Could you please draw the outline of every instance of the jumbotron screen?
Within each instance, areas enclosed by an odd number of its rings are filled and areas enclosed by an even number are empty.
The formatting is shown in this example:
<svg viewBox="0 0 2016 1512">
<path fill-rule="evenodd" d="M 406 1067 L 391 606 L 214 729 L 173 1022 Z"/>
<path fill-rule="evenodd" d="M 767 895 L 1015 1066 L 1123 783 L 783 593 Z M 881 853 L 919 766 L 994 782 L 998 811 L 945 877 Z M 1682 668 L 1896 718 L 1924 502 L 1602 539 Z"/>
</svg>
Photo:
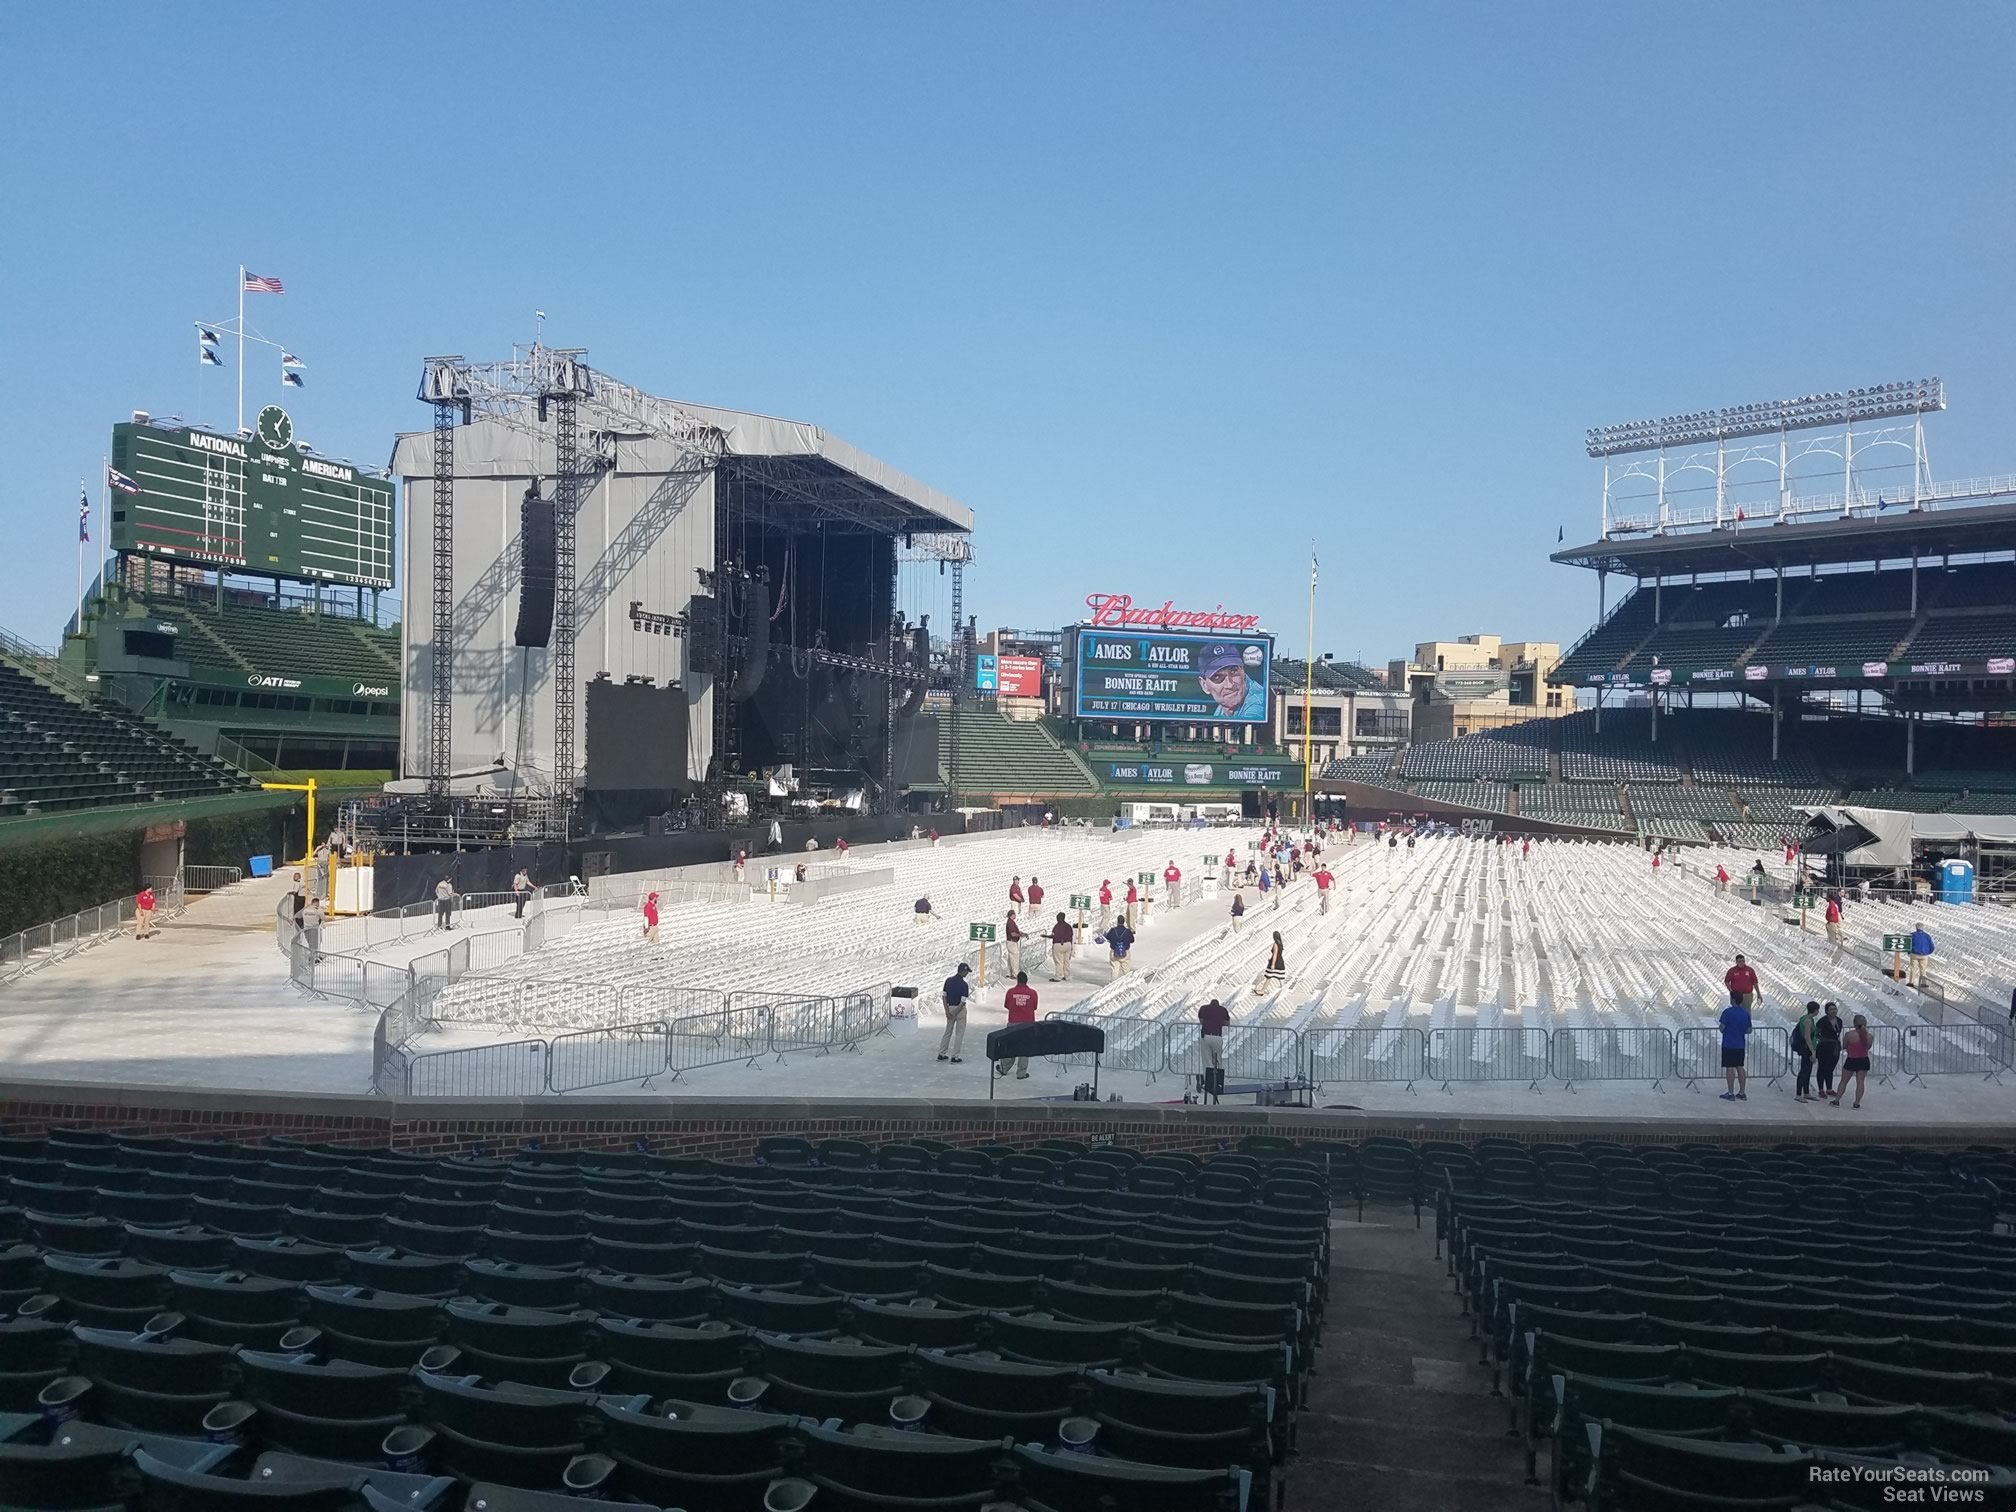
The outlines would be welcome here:
<svg viewBox="0 0 2016 1512">
<path fill-rule="evenodd" d="M 1269 682 L 1273 651 L 1272 637 L 1262 633 L 1189 635 L 1080 627 L 1074 656 L 1076 717 L 1193 723 L 1263 724 L 1268 720 Z"/>
<path fill-rule="evenodd" d="M 111 548 L 134 552 L 211 568 L 380 588 L 392 587 L 394 491 L 390 479 L 351 464 L 323 459 L 297 445 L 291 418 L 278 406 L 267 406 L 248 435 L 231 436 L 191 427 L 133 422 L 113 426 Z"/>
</svg>

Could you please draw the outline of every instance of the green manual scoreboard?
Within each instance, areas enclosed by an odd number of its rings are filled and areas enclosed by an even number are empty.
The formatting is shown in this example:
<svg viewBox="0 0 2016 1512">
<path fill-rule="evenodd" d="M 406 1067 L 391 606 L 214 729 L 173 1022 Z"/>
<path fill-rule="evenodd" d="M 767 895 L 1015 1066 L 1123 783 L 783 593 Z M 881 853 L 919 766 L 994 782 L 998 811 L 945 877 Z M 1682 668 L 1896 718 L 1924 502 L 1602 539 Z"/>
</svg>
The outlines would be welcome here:
<svg viewBox="0 0 2016 1512">
<path fill-rule="evenodd" d="M 230 436 L 189 427 L 136 421 L 114 425 L 111 464 L 117 475 L 111 499 L 111 549 L 221 570 L 378 588 L 392 587 L 394 485 L 388 478 L 354 464 L 323 459 L 299 445 L 288 413 L 275 404 L 262 410 L 248 435 Z"/>
</svg>

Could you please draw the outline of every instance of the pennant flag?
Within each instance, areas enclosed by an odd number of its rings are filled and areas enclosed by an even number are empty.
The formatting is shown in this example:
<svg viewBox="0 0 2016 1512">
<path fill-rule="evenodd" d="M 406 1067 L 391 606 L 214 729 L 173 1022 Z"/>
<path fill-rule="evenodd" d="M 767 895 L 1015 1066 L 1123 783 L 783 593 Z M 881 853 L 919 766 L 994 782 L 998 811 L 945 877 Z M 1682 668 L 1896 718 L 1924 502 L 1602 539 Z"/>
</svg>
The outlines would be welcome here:
<svg viewBox="0 0 2016 1512">
<path fill-rule="evenodd" d="M 206 346 L 199 346 L 199 363 L 205 365 L 224 366 L 221 357 L 213 348 Z"/>
<path fill-rule="evenodd" d="M 280 278 L 259 275 L 247 270 L 243 272 L 243 291 L 250 292 L 284 294 L 284 287 Z"/>
<path fill-rule="evenodd" d="M 304 387 L 304 378 L 299 372 L 287 371 L 282 374 L 282 385 L 299 388 Z"/>
<path fill-rule="evenodd" d="M 216 345 L 220 339 L 218 334 L 215 330 L 205 327 L 199 327 L 199 340 L 206 345 Z"/>
<path fill-rule="evenodd" d="M 1311 582 L 1312 591 L 1317 586 L 1318 578 L 1318 558 L 1312 549 Z"/>
<path fill-rule="evenodd" d="M 80 483 L 79 530 L 78 541 L 87 544 L 90 540 L 88 525 L 90 510 L 88 495 Z"/>
<path fill-rule="evenodd" d="M 142 490 L 137 481 L 117 469 L 107 466 L 107 482 L 111 488 L 122 493 L 132 495 L 139 494 Z"/>
<path fill-rule="evenodd" d="M 282 369 L 297 369 L 305 367 L 305 362 L 296 356 L 283 350 L 281 360 Z"/>
<path fill-rule="evenodd" d="M 1557 526 L 1557 544 L 1565 542 L 1565 525 L 1561 526 Z"/>
</svg>

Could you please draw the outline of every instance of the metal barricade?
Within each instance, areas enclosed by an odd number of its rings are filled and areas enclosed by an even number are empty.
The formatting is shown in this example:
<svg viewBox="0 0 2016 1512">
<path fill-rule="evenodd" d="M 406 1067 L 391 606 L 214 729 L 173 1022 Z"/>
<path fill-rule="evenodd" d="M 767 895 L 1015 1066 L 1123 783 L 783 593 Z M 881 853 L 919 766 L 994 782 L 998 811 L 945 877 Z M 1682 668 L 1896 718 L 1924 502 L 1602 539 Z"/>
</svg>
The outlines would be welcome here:
<svg viewBox="0 0 2016 1512">
<path fill-rule="evenodd" d="M 767 1009 L 759 1006 L 737 1010 L 724 1006 L 718 1009 L 684 1016 L 667 1022 L 667 1068 L 675 1078 L 685 1071 L 740 1061 L 754 1067 L 768 1050 L 771 1020 Z"/>
<path fill-rule="evenodd" d="M 1583 1026 L 1555 1028 L 1550 1034 L 1550 1072 L 1570 1090 L 1580 1081 L 1649 1081 L 1655 1091 L 1663 1090 L 1662 1083 L 1674 1077 L 1676 1064 L 1673 1032 L 1661 1027 Z"/>
<path fill-rule="evenodd" d="M 1426 1030 L 1425 1079 L 1438 1082 L 1446 1093 L 1457 1082 L 1525 1081 L 1533 1092 L 1550 1073 L 1550 1044 L 1547 1030 L 1522 1027 L 1455 1027 Z"/>
<path fill-rule="evenodd" d="M 728 1009 L 730 1016 L 759 1011 L 768 1014 L 767 1050 L 779 1058 L 792 1051 L 828 1050 L 833 1040 L 833 1001 L 823 995 L 780 993 L 757 991 L 739 991 L 729 994 Z"/>
<path fill-rule="evenodd" d="M 480 971 L 492 970 L 532 948 L 530 939 L 531 927 L 529 923 L 524 929 L 515 925 L 465 935 L 458 945 L 466 952 L 469 970 Z"/>
<path fill-rule="evenodd" d="M 1170 1069 L 1169 1026 L 1162 1021 L 1133 1017 L 1108 1017 L 1067 1009 L 1044 1016 L 1090 1024 L 1103 1030 L 1106 1036 L 1105 1049 L 1099 1058 L 1101 1069 L 1111 1071 L 1131 1071 L 1146 1074 L 1152 1080 Z M 1094 1058 L 1088 1053 L 1047 1058 L 1066 1066 L 1091 1066 Z"/>
<path fill-rule="evenodd" d="M 1675 1068 L 1673 1075 L 1691 1088 L 1700 1080 L 1712 1080 L 1724 1073 L 1720 1028 L 1698 1027 L 1673 1031 Z M 1744 1048 L 1744 1067 L 1749 1079 L 1761 1079 L 1770 1085 L 1790 1073 L 1794 1065 L 1787 1028 L 1766 1027 L 1752 1029 Z"/>
<path fill-rule="evenodd" d="M 1222 1067 L 1228 1079 L 1240 1081 L 1302 1079 L 1301 1036 L 1295 1031 L 1278 1026 L 1228 1024 L 1222 1046 Z M 1194 1020 L 1168 1024 L 1165 1041 L 1165 1067 L 1173 1076 L 1196 1078 L 1204 1068 L 1200 1035 Z"/>
<path fill-rule="evenodd" d="M 412 1057 L 406 1071 L 406 1094 L 410 1096 L 483 1098 L 537 1096 L 547 1089 L 548 1041 L 535 1038 L 450 1050 L 430 1052 Z"/>
<path fill-rule="evenodd" d="M 530 978 L 518 982 L 519 992 L 510 1009 L 515 1016 L 504 1020 L 524 1031 L 544 1034 L 569 1032 L 580 1029 L 608 1028 L 638 1019 L 624 1009 L 622 989 L 617 983 Z M 466 987 L 454 995 L 457 1010 Z"/>
<path fill-rule="evenodd" d="M 1927 1075 L 1970 1074 L 1995 1082 L 2002 1073 L 2011 1069 L 2011 1040 L 2007 1027 L 1990 1023 L 1957 1023 L 1944 1025 L 1877 1026 L 1878 1030 L 1888 1030 L 1898 1038 L 1895 1063 L 1914 1084 Z M 1872 1074 L 1882 1069 L 1884 1045 L 1879 1031 L 1878 1043 L 1872 1048 Z"/>
<path fill-rule="evenodd" d="M 842 996 L 837 1003 L 834 1036 L 836 1044 L 855 1048 L 864 1040 L 887 1031 L 891 1022 L 892 983 L 882 982 L 869 987 L 856 989 Z"/>
<path fill-rule="evenodd" d="M 1425 1076 L 1426 1034 L 1418 1028 L 1399 1026 L 1315 1030 L 1303 1033 L 1305 1074 L 1319 1089 L 1328 1081 L 1405 1083 L 1409 1090 Z"/>
<path fill-rule="evenodd" d="M 183 871 L 183 885 L 186 892 L 209 892 L 228 887 L 242 880 L 242 869 L 236 866 L 200 865 L 187 865 Z"/>
<path fill-rule="evenodd" d="M 640 1082 L 648 1089 L 649 1080 L 667 1069 L 667 1025 L 661 1021 L 614 1026 L 554 1036 L 549 1043 L 547 1090 L 557 1094 L 589 1088 Z"/>
</svg>

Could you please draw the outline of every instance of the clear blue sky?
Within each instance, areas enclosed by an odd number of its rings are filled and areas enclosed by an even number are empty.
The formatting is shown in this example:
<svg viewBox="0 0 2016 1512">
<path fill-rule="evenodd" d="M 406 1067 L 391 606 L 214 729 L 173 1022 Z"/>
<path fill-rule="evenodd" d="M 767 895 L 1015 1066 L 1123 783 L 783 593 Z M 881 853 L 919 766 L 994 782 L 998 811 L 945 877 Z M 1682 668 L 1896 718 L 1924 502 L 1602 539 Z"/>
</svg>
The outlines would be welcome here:
<svg viewBox="0 0 2016 1512">
<path fill-rule="evenodd" d="M 1473 631 L 1571 640 L 1593 617 L 1594 579 L 1545 564 L 1558 530 L 1593 535 L 1600 475 L 1580 449 L 1589 424 L 1937 373 L 1953 407 L 1929 426 L 1938 476 L 2016 470 L 2014 9 L 2004 4 L 1250 4 L 260 5 L 17 5 L 1 7 L 0 390 L 16 460 L 0 477 L 0 626 L 48 643 L 71 603 L 76 489 L 129 409 L 192 413 L 199 384 L 190 321 L 230 314 L 237 264 L 286 279 L 287 296 L 253 302 L 258 324 L 309 360 L 298 428 L 324 452 L 383 462 L 395 433 L 425 420 L 412 395 L 423 354 L 505 355 L 545 308 L 547 338 L 652 391 L 812 420 L 972 506 L 983 560 L 968 590 L 983 625 L 1061 623 L 1096 589 L 1259 612 L 1299 650 L 1309 538 L 1325 562 L 1318 648 L 1382 661 L 1418 639 Z M 204 414 L 231 419 L 231 374 L 210 372 Z M 278 397 L 272 359 L 253 364 L 248 400 Z"/>
</svg>

